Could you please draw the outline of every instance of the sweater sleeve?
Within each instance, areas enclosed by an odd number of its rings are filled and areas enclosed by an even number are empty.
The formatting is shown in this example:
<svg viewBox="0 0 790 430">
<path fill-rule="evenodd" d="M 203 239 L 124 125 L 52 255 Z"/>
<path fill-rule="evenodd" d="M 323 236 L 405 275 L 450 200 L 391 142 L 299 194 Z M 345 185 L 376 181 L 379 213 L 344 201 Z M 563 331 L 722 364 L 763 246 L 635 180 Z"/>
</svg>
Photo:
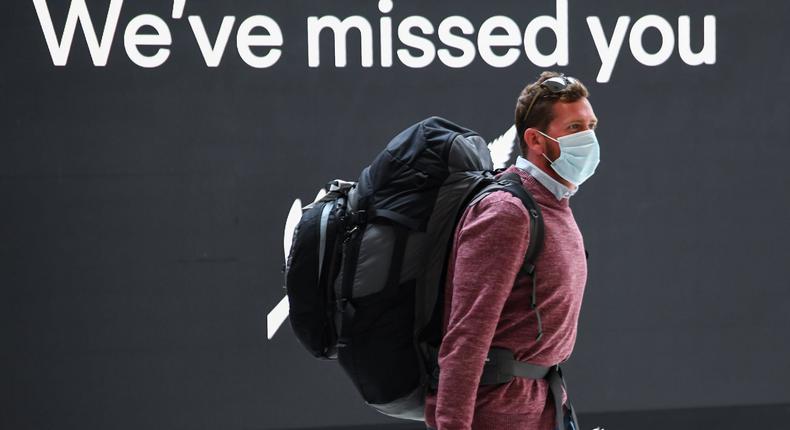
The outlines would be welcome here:
<svg viewBox="0 0 790 430">
<path fill-rule="evenodd" d="M 494 335 L 501 312 L 514 284 L 529 242 L 529 219 L 528 212 L 517 198 L 504 191 L 499 191 L 491 194 L 467 210 L 456 235 L 454 260 L 451 265 L 451 280 L 452 296 L 446 329 L 439 351 L 440 375 L 437 395 L 436 418 L 438 430 L 471 430 L 474 413 L 477 391 L 484 363 Z"/>
</svg>

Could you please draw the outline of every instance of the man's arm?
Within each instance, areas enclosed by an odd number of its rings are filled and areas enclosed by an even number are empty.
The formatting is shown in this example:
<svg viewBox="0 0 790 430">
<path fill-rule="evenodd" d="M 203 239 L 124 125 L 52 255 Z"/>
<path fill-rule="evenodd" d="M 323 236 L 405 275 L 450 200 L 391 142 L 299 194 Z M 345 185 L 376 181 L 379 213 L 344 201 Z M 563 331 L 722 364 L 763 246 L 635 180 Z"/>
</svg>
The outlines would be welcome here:
<svg viewBox="0 0 790 430">
<path fill-rule="evenodd" d="M 440 373 L 437 397 L 437 425 L 439 430 L 467 430 L 471 428 L 477 391 L 483 367 L 501 312 L 510 293 L 523 260 L 529 241 L 529 215 L 520 200 L 503 190 L 491 194 L 470 209 L 463 220 L 456 239 L 456 250 L 452 283 L 452 301 L 449 310 L 449 321 L 439 352 Z"/>
</svg>

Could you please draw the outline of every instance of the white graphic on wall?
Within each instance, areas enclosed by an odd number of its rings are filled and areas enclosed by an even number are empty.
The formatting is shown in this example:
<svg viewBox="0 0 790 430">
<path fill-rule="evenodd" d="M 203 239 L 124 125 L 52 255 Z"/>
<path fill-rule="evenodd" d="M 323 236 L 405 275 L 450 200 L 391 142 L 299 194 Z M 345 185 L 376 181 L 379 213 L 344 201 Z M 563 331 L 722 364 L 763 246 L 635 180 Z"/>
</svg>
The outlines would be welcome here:
<svg viewBox="0 0 790 430">
<path fill-rule="evenodd" d="M 514 124 L 502 135 L 487 145 L 489 149 L 493 163 L 495 169 L 504 168 L 510 160 L 516 140 L 516 128 Z"/>
<path fill-rule="evenodd" d="M 516 140 L 516 130 L 515 126 L 511 126 L 511 128 L 488 144 L 494 166 L 494 168 L 504 168 L 510 159 Z M 290 252 L 294 231 L 302 215 L 302 204 L 300 199 L 296 199 L 293 203 L 288 214 L 285 225 L 283 241 L 284 257 L 286 261 Z M 289 310 L 289 303 L 286 295 L 280 301 L 267 315 L 267 338 L 271 340 L 288 316 Z M 326 190 L 320 189 L 314 200 L 317 201 L 326 195 Z"/>
</svg>

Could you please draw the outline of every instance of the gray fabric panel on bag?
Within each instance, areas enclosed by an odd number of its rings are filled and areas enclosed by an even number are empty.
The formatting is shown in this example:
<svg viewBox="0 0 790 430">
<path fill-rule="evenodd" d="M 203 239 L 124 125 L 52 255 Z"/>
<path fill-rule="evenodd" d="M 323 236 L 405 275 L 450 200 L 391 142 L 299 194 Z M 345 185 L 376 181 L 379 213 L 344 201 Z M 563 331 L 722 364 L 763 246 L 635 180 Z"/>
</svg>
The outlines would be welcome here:
<svg viewBox="0 0 790 430">
<path fill-rule="evenodd" d="M 353 288 L 353 297 L 357 298 L 366 296 L 382 291 L 387 283 L 387 276 L 392 259 L 395 237 L 394 228 L 388 225 L 374 224 L 368 224 L 364 232 L 360 248 Z"/>
<path fill-rule="evenodd" d="M 428 223 L 426 240 L 425 270 L 417 279 L 417 294 L 422 294 L 422 298 L 416 303 L 422 303 L 422 306 L 415 309 L 415 317 L 416 329 L 420 330 L 428 321 L 437 299 L 439 283 L 443 274 L 444 265 L 460 207 L 475 183 L 485 180 L 480 176 L 469 172 L 457 172 L 449 175 L 440 190 L 434 210 Z"/>
<path fill-rule="evenodd" d="M 366 228 L 361 245 L 356 272 L 353 297 L 363 297 L 381 291 L 386 285 L 389 266 L 392 258 L 394 239 L 394 229 L 389 225 L 369 224 Z M 407 239 L 406 248 L 406 254 L 400 276 L 401 283 L 418 277 L 423 271 L 425 266 L 426 244 L 426 233 L 412 232 Z M 342 284 L 343 272 L 342 267 L 334 284 L 336 297 L 340 297 Z M 370 252 L 375 249 L 382 252 Z"/>
<path fill-rule="evenodd" d="M 425 248 L 428 242 L 426 242 L 427 234 L 423 232 L 410 232 L 406 246 L 406 253 L 401 270 L 400 279 L 401 283 L 414 279 L 421 275 L 425 267 Z"/>
<path fill-rule="evenodd" d="M 357 186 L 355 186 L 349 190 L 347 199 L 347 203 L 348 211 L 354 211 L 358 210 L 359 206 L 358 199 L 359 195 Z"/>
<path fill-rule="evenodd" d="M 448 168 L 450 173 L 462 171 L 487 170 L 492 170 L 493 165 L 486 142 L 479 136 L 470 136 L 466 137 L 459 135 L 453 140 L 448 157 Z"/>
<path fill-rule="evenodd" d="M 394 401 L 383 404 L 367 404 L 383 414 L 397 418 L 418 421 L 424 421 L 424 389 L 421 385 L 408 395 Z"/>
</svg>

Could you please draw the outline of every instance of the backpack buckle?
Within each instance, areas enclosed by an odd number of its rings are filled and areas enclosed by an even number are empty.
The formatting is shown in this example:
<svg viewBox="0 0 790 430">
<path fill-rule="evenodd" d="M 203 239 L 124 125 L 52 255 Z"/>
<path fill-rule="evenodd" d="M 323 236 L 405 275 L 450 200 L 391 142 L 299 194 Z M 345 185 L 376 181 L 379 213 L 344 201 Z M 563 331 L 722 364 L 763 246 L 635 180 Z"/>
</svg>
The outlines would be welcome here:
<svg viewBox="0 0 790 430">
<path fill-rule="evenodd" d="M 358 225 L 354 225 L 353 227 L 346 232 L 346 237 L 345 235 L 344 243 L 346 243 L 350 240 L 353 235 L 359 228 L 359 226 Z"/>
<path fill-rule="evenodd" d="M 535 272 L 535 265 L 531 264 L 525 263 L 523 267 L 525 273 L 530 276 L 533 276 Z"/>
<path fill-rule="evenodd" d="M 353 304 L 348 298 L 340 298 L 336 300 L 336 311 L 342 314 L 348 314 L 352 319 L 355 312 L 355 308 Z"/>
<path fill-rule="evenodd" d="M 348 217 L 351 224 L 356 227 L 363 224 L 367 223 L 367 214 L 365 210 L 359 210 L 350 213 Z"/>
</svg>

